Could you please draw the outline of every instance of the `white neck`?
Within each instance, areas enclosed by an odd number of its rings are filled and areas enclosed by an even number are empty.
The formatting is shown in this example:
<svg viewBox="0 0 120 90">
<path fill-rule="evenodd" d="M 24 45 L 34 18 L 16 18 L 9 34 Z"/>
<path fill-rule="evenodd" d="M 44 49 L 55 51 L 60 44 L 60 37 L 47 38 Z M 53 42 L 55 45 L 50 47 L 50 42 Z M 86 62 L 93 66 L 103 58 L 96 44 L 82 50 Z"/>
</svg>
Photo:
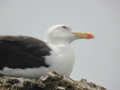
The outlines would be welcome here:
<svg viewBox="0 0 120 90">
<path fill-rule="evenodd" d="M 48 47 L 49 45 L 51 47 L 53 51 L 52 54 L 48 59 L 52 58 L 50 59 L 52 60 L 48 60 L 49 63 L 53 64 L 53 68 L 51 69 L 56 68 L 57 71 L 63 73 L 67 75 L 70 75 L 71 71 L 72 72 L 74 61 L 75 60 L 74 55 L 69 43 L 63 42 L 60 43 L 60 41 L 57 43 L 58 42 L 54 43 L 48 43 Z"/>
</svg>

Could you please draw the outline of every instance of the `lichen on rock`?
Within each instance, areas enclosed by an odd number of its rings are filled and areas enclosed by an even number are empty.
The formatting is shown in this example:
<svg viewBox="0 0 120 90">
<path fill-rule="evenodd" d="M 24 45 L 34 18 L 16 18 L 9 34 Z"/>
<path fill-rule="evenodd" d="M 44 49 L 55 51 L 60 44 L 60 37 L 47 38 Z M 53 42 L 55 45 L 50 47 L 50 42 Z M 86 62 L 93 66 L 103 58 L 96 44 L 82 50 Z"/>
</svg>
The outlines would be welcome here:
<svg viewBox="0 0 120 90">
<path fill-rule="evenodd" d="M 87 82 L 87 80 L 83 79 L 79 81 L 72 80 L 71 78 L 61 74 L 59 74 L 55 72 L 50 72 L 46 73 L 40 76 L 40 78 L 38 79 L 22 78 L 18 77 L 4 76 L 0 76 L 0 90 L 105 90 L 107 89 L 103 87 L 95 84 L 91 82 Z"/>
</svg>

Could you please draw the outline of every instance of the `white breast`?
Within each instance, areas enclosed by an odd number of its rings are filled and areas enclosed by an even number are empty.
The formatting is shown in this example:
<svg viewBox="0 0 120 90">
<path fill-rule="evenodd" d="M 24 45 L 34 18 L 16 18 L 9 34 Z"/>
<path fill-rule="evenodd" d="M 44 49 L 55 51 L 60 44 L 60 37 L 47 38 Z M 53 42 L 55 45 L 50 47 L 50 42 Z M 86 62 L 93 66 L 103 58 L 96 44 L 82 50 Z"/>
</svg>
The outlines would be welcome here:
<svg viewBox="0 0 120 90">
<path fill-rule="evenodd" d="M 62 45 L 64 46 L 54 46 L 53 45 L 49 46 L 53 49 L 53 52 L 51 52 L 51 55 L 46 57 L 47 61 L 47 64 L 48 62 L 51 66 L 50 69 L 58 72 L 63 73 L 67 75 L 70 75 L 72 71 L 74 63 L 74 59 L 75 60 L 73 52 L 69 45 L 64 45 L 66 46 Z"/>
</svg>

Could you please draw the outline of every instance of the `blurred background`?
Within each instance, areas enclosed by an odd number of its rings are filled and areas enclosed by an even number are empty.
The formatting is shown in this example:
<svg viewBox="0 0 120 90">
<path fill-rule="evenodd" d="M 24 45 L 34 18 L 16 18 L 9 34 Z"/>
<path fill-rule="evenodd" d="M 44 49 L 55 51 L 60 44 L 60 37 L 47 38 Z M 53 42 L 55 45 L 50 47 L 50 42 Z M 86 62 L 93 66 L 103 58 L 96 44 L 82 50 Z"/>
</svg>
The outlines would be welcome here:
<svg viewBox="0 0 120 90">
<path fill-rule="evenodd" d="M 79 40 L 75 41 L 72 43 L 72 47 L 74 50 L 76 58 L 75 66 L 72 74 L 71 75 L 72 78 L 76 80 L 80 80 L 81 78 L 85 78 L 97 84 L 101 85 L 105 87 L 109 90 L 119 90 L 120 88 L 120 60 L 119 62 L 120 56 L 120 23 L 120 0 L 0 0 L 0 35 L 27 35 L 36 37 L 43 40 L 44 34 L 49 27 L 56 24 L 64 24 L 69 25 L 72 29 L 73 27 L 73 31 L 91 32 L 95 34 L 95 39 L 93 40 Z"/>
</svg>

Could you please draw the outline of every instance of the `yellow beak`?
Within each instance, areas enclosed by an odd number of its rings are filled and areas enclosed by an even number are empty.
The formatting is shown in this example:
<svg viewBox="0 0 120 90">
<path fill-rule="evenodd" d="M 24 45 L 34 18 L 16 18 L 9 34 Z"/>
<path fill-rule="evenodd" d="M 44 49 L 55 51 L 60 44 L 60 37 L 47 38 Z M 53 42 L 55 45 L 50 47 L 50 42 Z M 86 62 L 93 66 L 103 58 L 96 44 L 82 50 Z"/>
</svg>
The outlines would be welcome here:
<svg viewBox="0 0 120 90">
<path fill-rule="evenodd" d="M 90 39 L 94 38 L 94 35 L 88 32 L 73 32 L 73 33 L 77 38 L 86 39 Z"/>
</svg>

